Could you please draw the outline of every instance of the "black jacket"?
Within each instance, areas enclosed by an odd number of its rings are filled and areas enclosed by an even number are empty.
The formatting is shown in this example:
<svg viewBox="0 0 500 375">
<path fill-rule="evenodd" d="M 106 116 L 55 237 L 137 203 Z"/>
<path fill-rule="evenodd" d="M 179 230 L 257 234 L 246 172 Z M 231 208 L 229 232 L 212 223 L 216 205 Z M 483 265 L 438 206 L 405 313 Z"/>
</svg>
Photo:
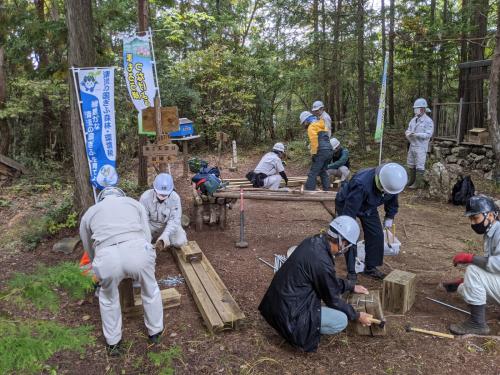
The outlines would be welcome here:
<svg viewBox="0 0 500 375">
<path fill-rule="evenodd" d="M 352 306 L 341 298 L 342 293 L 353 290 L 354 284 L 336 277 L 334 260 L 331 254 L 328 241 L 324 235 L 317 235 L 306 239 L 301 243 L 275 275 L 259 307 L 260 312 L 269 324 L 274 328 L 292 345 L 304 351 L 310 352 L 316 350 L 320 340 L 321 310 L 321 299 L 329 307 L 344 312 L 350 321 L 357 319 L 359 315 Z"/>
</svg>

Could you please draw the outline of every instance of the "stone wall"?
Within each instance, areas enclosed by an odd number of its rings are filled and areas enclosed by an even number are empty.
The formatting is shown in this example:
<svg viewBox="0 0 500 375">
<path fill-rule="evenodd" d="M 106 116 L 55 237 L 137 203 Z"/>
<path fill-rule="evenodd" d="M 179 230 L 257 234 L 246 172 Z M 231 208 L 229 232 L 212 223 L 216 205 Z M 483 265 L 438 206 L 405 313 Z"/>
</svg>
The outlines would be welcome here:
<svg viewBox="0 0 500 375">
<path fill-rule="evenodd" d="M 431 163 L 439 162 L 443 163 L 445 166 L 456 165 L 460 167 L 464 174 L 477 174 L 491 181 L 494 167 L 494 155 L 493 150 L 489 147 L 478 145 L 456 145 L 456 143 L 451 141 L 441 141 L 435 140 L 433 144 L 431 155 Z"/>
</svg>

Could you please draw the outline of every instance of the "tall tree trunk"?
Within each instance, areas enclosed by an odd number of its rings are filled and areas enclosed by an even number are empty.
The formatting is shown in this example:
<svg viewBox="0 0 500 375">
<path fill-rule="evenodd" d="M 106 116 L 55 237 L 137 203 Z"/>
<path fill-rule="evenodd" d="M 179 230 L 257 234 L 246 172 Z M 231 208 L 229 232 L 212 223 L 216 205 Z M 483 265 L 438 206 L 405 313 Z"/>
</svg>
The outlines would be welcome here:
<svg viewBox="0 0 500 375">
<path fill-rule="evenodd" d="M 42 144 L 45 150 L 39 150 L 43 152 L 48 151 L 52 151 L 51 137 L 52 127 L 55 122 L 55 117 L 52 108 L 51 102 L 47 94 L 42 94 L 42 117 L 40 133 L 42 137 Z M 44 78 L 48 76 L 49 57 L 45 45 L 45 38 L 43 38 L 42 45 L 38 48 L 37 53 L 39 57 L 39 61 L 38 70 L 41 77 Z M 35 5 L 38 20 L 42 26 L 45 22 L 45 0 L 35 0 Z M 45 30 L 44 26 L 41 30 Z"/>
<path fill-rule="evenodd" d="M 147 160 L 143 153 L 143 148 L 146 144 L 148 138 L 144 135 L 139 135 L 138 156 L 138 186 L 144 187 L 148 185 L 147 164 Z M 142 32 L 147 30 L 149 23 L 149 7 L 148 0 L 138 0 L 138 19 L 139 31 Z"/>
<path fill-rule="evenodd" d="M 321 54 L 321 66 L 322 78 L 327 81 L 321 85 L 323 89 L 323 101 L 326 105 L 329 113 L 331 113 L 332 108 L 329 107 L 328 92 L 328 82 L 327 80 L 328 76 L 327 71 L 325 54 L 326 42 L 326 17 L 325 0 L 321 0 L 321 44 L 320 48 Z"/>
<path fill-rule="evenodd" d="M 497 19 L 496 44 L 492 61 L 490 76 L 490 82 L 488 97 L 488 108 L 489 128 L 489 132 L 491 136 L 492 144 L 495 155 L 495 164 L 493 176 L 495 182 L 498 186 L 500 182 L 500 112 L 498 107 L 500 100 L 500 23 L 500 7 L 497 7 Z"/>
<path fill-rule="evenodd" d="M 389 15 L 390 19 L 389 24 L 389 45 L 388 50 L 389 54 L 388 69 L 388 75 L 387 79 L 388 83 L 388 102 L 389 122 L 389 126 L 394 126 L 395 122 L 394 94 L 394 44 L 395 32 L 394 28 L 395 18 L 395 0 L 390 0 L 390 8 Z"/>
<path fill-rule="evenodd" d="M 6 86 L 7 86 L 5 66 L 5 57 L 4 40 L 2 35 L 0 35 L 0 109 L 4 109 L 6 98 Z M 10 129 L 7 120 L 0 118 L 0 154 L 7 155 L 9 150 L 10 144 Z M 2 1 L 0 1 L 0 8 L 2 4 Z"/>
<path fill-rule="evenodd" d="M 69 66 L 74 67 L 88 67 L 95 66 L 96 60 L 93 37 L 93 27 L 92 0 L 66 0 L 66 19 L 68 31 L 68 58 Z M 70 98 L 70 110 L 73 165 L 74 165 L 75 185 L 74 195 L 75 205 L 79 211 L 83 212 L 94 203 L 92 188 L 90 183 L 89 166 L 85 149 L 84 139 L 79 112 L 79 104 L 75 92 L 74 82 L 70 74 L 69 82 Z"/>
<path fill-rule="evenodd" d="M 439 60 L 440 62 L 438 68 L 438 74 L 437 101 L 439 102 L 443 101 L 443 92 L 444 75 L 446 64 L 446 54 L 445 45 L 441 41 L 439 49 Z M 443 25 L 448 25 L 448 0 L 443 0 L 443 10 L 442 17 Z M 441 36 L 441 39 L 446 39 L 448 33 Z"/>
<path fill-rule="evenodd" d="M 357 0 L 357 20 L 356 24 L 357 40 L 357 46 L 358 52 L 357 59 L 358 81 L 357 106 L 358 116 L 358 123 L 360 143 L 362 150 L 366 150 L 365 123 L 365 116 L 364 93 L 364 17 L 364 4 L 365 0 Z"/>
<path fill-rule="evenodd" d="M 313 39 L 313 50 L 316 71 L 319 71 L 320 67 L 319 46 L 319 0 L 313 0 L 313 26 L 314 30 Z M 319 77 L 316 78 L 318 78 L 317 82 L 319 82 Z"/>
<path fill-rule="evenodd" d="M 333 111 L 332 132 L 336 131 L 335 125 L 340 123 L 342 117 L 341 108 L 341 98 L 340 75 L 341 68 L 340 61 L 340 40 L 341 20 L 342 0 L 337 0 L 337 3 L 335 15 L 335 23 L 333 31 L 332 65 L 331 68 L 330 105 L 331 111 Z"/>
<path fill-rule="evenodd" d="M 386 19 L 385 4 L 384 0 L 381 0 L 381 24 L 382 42 L 381 40 L 382 46 L 382 62 L 385 58 L 386 50 L 387 49 L 386 42 Z"/>
<path fill-rule="evenodd" d="M 472 14 L 471 15 L 471 21 L 472 31 L 470 36 L 472 40 L 469 44 L 469 49 L 470 59 L 475 61 L 484 59 L 485 39 L 487 32 L 488 0 L 472 0 L 471 5 Z M 470 102 L 475 104 L 471 104 L 468 113 L 467 123 L 469 130 L 473 123 L 473 127 L 484 127 L 484 119 L 485 117 L 483 103 L 484 99 L 483 86 L 483 79 L 479 80 L 472 80 L 470 83 Z M 471 68 L 471 74 L 480 73 L 481 68 Z"/>
<path fill-rule="evenodd" d="M 460 53 L 460 62 L 465 62 L 468 60 L 467 37 L 467 31 L 469 23 L 469 0 L 462 0 L 461 5 L 461 28 Z M 465 74 L 464 70 L 460 70 L 459 75 L 458 95 L 458 99 L 465 98 Z"/>
<path fill-rule="evenodd" d="M 428 101 L 432 98 L 433 90 L 434 65 L 434 42 L 431 42 L 428 47 L 427 59 L 426 70 L 427 68 L 426 77 L 426 95 Z M 429 36 L 434 40 L 434 34 L 435 18 L 436 4 L 436 0 L 431 0 L 430 19 L 430 27 L 432 31 Z"/>
</svg>

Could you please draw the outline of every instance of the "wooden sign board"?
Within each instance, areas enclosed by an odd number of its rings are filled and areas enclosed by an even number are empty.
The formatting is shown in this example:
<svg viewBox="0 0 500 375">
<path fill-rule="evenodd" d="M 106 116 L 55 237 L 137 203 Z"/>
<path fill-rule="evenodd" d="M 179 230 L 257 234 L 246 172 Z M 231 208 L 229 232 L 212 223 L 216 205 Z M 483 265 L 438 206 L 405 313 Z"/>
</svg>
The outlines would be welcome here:
<svg viewBox="0 0 500 375">
<path fill-rule="evenodd" d="M 225 143 L 229 141 L 229 135 L 226 133 L 218 131 L 217 133 L 216 131 L 216 137 L 218 141 L 223 141 L 221 142 Z"/>
<path fill-rule="evenodd" d="M 177 107 L 161 107 L 161 116 L 162 130 L 164 134 L 168 134 L 170 132 L 177 131 L 179 127 L 179 122 L 178 111 Z M 142 110 L 142 132 L 146 134 L 156 134 L 155 117 L 155 109 L 152 107 Z"/>
<path fill-rule="evenodd" d="M 143 146 L 143 155 L 147 157 L 149 163 L 172 163 L 177 160 L 178 150 L 178 146 L 172 143 L 166 144 L 152 144 Z"/>
</svg>

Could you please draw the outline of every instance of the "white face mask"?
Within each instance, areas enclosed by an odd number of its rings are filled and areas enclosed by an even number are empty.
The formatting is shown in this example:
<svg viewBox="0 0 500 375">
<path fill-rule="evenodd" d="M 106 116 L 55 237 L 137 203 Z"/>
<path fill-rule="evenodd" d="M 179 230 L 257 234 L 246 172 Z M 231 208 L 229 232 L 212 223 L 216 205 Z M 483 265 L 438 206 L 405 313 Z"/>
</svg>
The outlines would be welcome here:
<svg viewBox="0 0 500 375">
<path fill-rule="evenodd" d="M 414 112 L 415 116 L 420 116 L 421 114 L 421 108 L 414 108 Z"/>
</svg>

